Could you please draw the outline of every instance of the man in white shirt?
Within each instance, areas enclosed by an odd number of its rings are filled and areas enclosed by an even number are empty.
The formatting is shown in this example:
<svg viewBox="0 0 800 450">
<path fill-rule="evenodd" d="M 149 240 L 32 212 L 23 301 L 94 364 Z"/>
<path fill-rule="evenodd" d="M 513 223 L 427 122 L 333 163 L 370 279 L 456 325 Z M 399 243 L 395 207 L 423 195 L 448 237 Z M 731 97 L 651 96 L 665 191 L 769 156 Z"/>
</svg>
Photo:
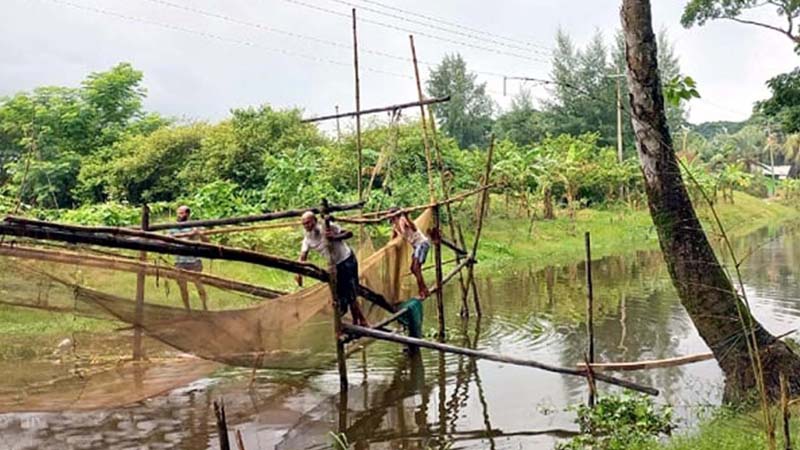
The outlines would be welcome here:
<svg viewBox="0 0 800 450">
<path fill-rule="evenodd" d="M 302 223 L 304 230 L 304 237 L 299 260 L 302 262 L 306 261 L 310 250 L 317 251 L 328 263 L 331 258 L 336 265 L 336 286 L 339 310 L 342 314 L 346 313 L 349 306 L 353 319 L 354 325 L 369 326 L 357 302 L 358 282 L 358 263 L 354 252 L 344 241 L 352 237 L 352 232 L 343 230 L 337 224 L 330 224 L 326 234 L 312 212 L 308 211 L 302 215 Z M 302 287 L 302 276 L 298 274 L 295 278 L 298 284 Z M 329 255 L 328 244 L 329 240 L 332 248 Z"/>
</svg>

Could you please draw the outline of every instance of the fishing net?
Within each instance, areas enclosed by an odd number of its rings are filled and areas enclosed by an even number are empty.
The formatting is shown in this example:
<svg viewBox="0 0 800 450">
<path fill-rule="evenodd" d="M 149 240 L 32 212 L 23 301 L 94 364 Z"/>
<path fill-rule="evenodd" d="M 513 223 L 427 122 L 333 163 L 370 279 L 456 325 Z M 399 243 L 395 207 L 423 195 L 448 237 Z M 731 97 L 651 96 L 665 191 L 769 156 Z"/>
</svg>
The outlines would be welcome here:
<svg viewBox="0 0 800 450">
<path fill-rule="evenodd" d="M 77 247 L 69 251 L 47 249 L 38 240 L 37 245 L 0 244 L 0 303 L 57 312 L 65 312 L 122 322 L 130 327 L 138 323 L 146 335 L 182 352 L 231 365 L 264 368 L 312 368 L 327 363 L 335 356 L 331 297 L 328 285 L 322 282 L 288 294 L 252 283 L 220 276 L 214 273 L 214 264 L 237 264 L 244 277 L 264 268 L 240 263 L 207 263 L 206 271 L 198 273 L 176 269 L 167 264 L 144 263 L 134 256 L 97 254 L 89 248 Z M 413 295 L 403 284 L 409 267 L 411 248 L 398 237 L 374 252 L 368 240 L 359 247 L 359 276 L 361 284 L 384 296 L 390 303 L 397 303 Z M 369 321 L 377 321 L 386 313 L 381 308 L 359 299 Z M 144 303 L 138 319 L 136 306 L 137 280 L 143 273 L 145 278 Z M 428 230 L 432 220 L 432 210 L 426 210 L 414 221 L 419 229 Z"/>
</svg>

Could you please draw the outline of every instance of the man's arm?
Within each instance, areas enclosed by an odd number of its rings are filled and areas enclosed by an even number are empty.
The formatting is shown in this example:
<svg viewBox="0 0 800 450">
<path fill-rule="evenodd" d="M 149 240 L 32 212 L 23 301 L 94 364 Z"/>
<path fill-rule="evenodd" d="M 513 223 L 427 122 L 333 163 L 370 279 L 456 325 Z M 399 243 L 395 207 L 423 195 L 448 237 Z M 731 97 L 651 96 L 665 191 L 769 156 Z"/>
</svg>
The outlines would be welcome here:
<svg viewBox="0 0 800 450">
<path fill-rule="evenodd" d="M 299 262 L 303 262 L 307 261 L 309 250 L 309 248 L 305 245 L 305 241 L 304 240 L 298 260 Z M 295 276 L 295 280 L 298 285 L 302 287 L 303 278 L 300 274 L 296 274 Z"/>
<path fill-rule="evenodd" d="M 326 238 L 335 241 L 339 241 L 349 239 L 354 236 L 351 231 L 342 229 L 338 226 L 332 223 L 328 228 L 326 234 Z"/>
</svg>

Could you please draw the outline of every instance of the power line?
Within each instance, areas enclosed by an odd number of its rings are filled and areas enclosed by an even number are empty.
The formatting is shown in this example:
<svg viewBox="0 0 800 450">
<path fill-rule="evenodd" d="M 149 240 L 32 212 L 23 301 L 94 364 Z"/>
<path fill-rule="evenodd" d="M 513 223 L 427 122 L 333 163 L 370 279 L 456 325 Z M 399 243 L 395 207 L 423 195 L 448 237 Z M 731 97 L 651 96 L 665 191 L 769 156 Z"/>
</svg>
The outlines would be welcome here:
<svg viewBox="0 0 800 450">
<path fill-rule="evenodd" d="M 287 56 L 305 59 L 320 63 L 324 63 L 346 67 L 351 67 L 350 63 L 319 57 L 312 55 L 290 51 L 286 49 L 277 47 L 272 47 L 246 40 L 233 39 L 212 33 L 179 26 L 173 24 L 155 21 L 86 5 L 76 3 L 66 0 L 41 0 L 66 6 L 80 10 L 91 12 L 134 22 L 150 25 L 216 40 L 223 42 L 257 48 L 280 54 Z M 398 73 L 370 67 L 362 67 L 368 71 L 408 79 L 412 79 L 411 75 L 406 75 Z"/>
<path fill-rule="evenodd" d="M 382 27 L 426 37 L 456 45 L 480 50 L 496 54 L 514 57 L 520 59 L 542 63 L 549 64 L 549 62 L 526 55 L 500 50 L 493 48 L 460 41 L 441 36 L 420 31 L 402 27 L 392 24 L 368 18 L 359 18 L 360 21 Z M 350 15 L 308 3 L 298 0 L 282 0 L 286 2 L 340 17 L 351 19 Z"/>
<path fill-rule="evenodd" d="M 428 15 L 422 14 L 412 11 L 402 9 L 373 0 L 357 0 L 363 3 L 372 4 L 387 9 L 392 10 L 428 20 L 429 21 L 442 24 L 456 28 L 463 29 L 475 33 L 483 34 L 488 36 L 513 42 L 523 45 L 540 48 L 547 51 L 551 51 L 552 49 L 546 46 L 505 36 L 491 32 L 471 27 L 441 19 Z"/>
<path fill-rule="evenodd" d="M 471 39 L 491 43 L 498 46 L 529 52 L 537 52 L 541 53 L 541 50 L 521 46 L 500 41 L 495 39 L 477 36 L 473 33 L 453 30 L 437 25 L 430 24 L 425 22 L 399 15 L 383 11 L 370 7 L 358 5 L 345 0 L 329 0 L 329 1 L 345 5 L 351 7 L 357 7 L 363 10 L 417 25 L 419 25 L 439 31 L 457 35 Z"/>
</svg>

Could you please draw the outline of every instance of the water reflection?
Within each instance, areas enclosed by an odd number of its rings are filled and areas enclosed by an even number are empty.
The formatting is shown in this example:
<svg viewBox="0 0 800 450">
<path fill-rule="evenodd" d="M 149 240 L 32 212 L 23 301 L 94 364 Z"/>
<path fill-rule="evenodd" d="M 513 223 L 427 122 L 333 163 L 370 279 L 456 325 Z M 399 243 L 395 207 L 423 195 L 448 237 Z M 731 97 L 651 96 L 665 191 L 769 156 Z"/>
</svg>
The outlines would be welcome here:
<svg viewBox="0 0 800 450">
<path fill-rule="evenodd" d="M 213 400 L 224 396 L 230 426 L 243 432 L 246 449 L 328 449 L 331 444 L 331 431 L 344 433 L 356 449 L 435 448 L 518 448 L 547 449 L 575 428 L 565 406 L 586 400 L 587 388 L 583 379 L 424 350 L 407 356 L 398 345 L 375 343 L 348 361 L 352 385 L 346 396 L 340 395 L 334 365 L 314 371 L 259 371 L 251 388 L 249 370 L 225 369 L 210 378 L 132 406 L 88 413 L 30 414 L 0 414 L 0 445 L 13 449 L 55 448 L 116 449 L 136 447 L 191 449 L 216 448 L 216 430 L 210 406 Z M 458 316 L 461 300 L 456 285 L 448 291 L 446 308 L 450 343 L 565 366 L 577 365 L 586 349 L 584 267 L 581 263 L 535 271 L 525 268 L 507 268 L 479 279 L 479 290 L 485 317 L 462 322 Z M 676 296 L 659 252 L 638 252 L 629 256 L 604 258 L 593 263 L 597 361 L 628 361 L 666 358 L 707 351 Z M 796 255 L 800 254 L 800 233 L 793 230 L 764 230 L 734 243 L 737 255 L 748 255 L 741 265 L 747 292 L 758 318 L 771 332 L 780 333 L 796 327 L 800 304 Z M 694 405 L 718 402 L 721 395 L 721 374 L 714 360 L 686 366 L 627 373 L 623 377 L 661 389 L 659 401 L 678 405 L 678 412 L 690 420 Z M 435 304 L 426 304 L 429 328 L 434 326 Z M 617 389 L 600 383 L 600 395 Z"/>
</svg>

